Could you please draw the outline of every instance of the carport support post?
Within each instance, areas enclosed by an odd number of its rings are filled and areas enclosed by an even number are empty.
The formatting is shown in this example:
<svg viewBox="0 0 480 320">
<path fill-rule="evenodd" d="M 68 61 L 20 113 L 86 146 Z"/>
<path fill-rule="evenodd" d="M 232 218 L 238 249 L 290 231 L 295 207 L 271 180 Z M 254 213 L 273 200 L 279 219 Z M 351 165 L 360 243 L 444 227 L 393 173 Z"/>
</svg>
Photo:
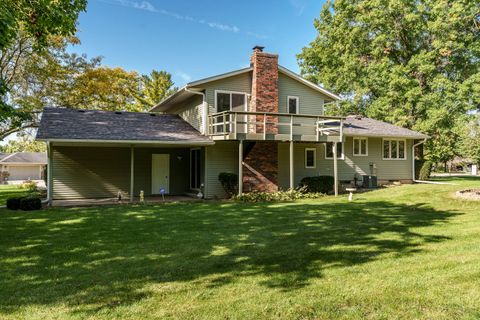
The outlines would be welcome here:
<svg viewBox="0 0 480 320">
<path fill-rule="evenodd" d="M 333 149 L 334 175 L 334 190 L 335 196 L 338 196 L 338 169 L 337 150 L 337 142 L 334 142 L 333 145 Z"/>
<path fill-rule="evenodd" d="M 238 194 L 239 196 L 242 195 L 243 191 L 243 140 L 239 140 L 238 163 Z"/>
<path fill-rule="evenodd" d="M 290 140 L 289 147 L 289 188 L 292 189 L 294 188 L 294 144 L 293 140 Z"/>
<path fill-rule="evenodd" d="M 47 193 L 48 205 L 51 206 L 53 201 L 53 178 L 52 173 L 53 169 L 52 164 L 52 147 L 50 142 L 47 142 Z"/>
<path fill-rule="evenodd" d="M 133 202 L 134 200 L 134 149 L 133 144 L 130 148 L 131 161 L 130 164 L 131 169 L 130 172 L 130 202 Z"/>
</svg>

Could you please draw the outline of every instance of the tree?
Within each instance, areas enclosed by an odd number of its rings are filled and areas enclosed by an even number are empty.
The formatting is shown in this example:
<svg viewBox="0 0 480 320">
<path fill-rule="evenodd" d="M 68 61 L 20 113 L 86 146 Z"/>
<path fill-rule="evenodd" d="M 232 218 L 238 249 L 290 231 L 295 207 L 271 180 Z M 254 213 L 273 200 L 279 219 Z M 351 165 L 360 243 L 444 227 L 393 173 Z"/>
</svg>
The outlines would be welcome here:
<svg viewBox="0 0 480 320">
<path fill-rule="evenodd" d="M 66 107 L 103 110 L 113 110 L 142 111 L 142 106 L 138 105 L 136 98 L 140 89 L 140 82 L 138 73 L 126 71 L 121 68 L 101 67 L 88 69 L 75 77 L 62 99 L 61 104 Z"/>
<path fill-rule="evenodd" d="M 433 0 L 338 0 L 334 2 L 327 2 L 315 24 L 318 35 L 298 56 L 302 72 L 309 79 L 321 83 L 344 96 L 343 111 L 359 113 L 429 134 L 433 139 L 427 144 L 426 153 L 437 156 L 443 154 L 452 158 L 456 151 L 454 123 L 469 110 L 477 108 L 480 103 L 480 25 L 479 0 L 463 1 Z"/>
<path fill-rule="evenodd" d="M 23 152 L 46 152 L 46 144 L 43 142 L 35 141 L 31 135 L 26 134 L 21 136 L 20 134 L 19 139 L 13 140 L 9 140 L 7 144 L 1 147 L 1 151 L 6 153 Z"/>
<path fill-rule="evenodd" d="M 41 50 L 34 50 L 34 40 L 24 32 L 19 32 L 15 41 L 10 47 L 0 51 L 0 80 L 10 90 L 1 96 L 2 100 L 0 116 L 0 140 L 9 135 L 36 126 L 41 112 L 45 106 L 58 106 L 63 104 L 71 85 L 77 74 L 80 74 L 99 65 L 101 58 L 87 60 L 86 57 L 67 53 L 66 49 L 67 45 L 79 43 L 75 37 L 50 37 L 48 46 Z"/>
<path fill-rule="evenodd" d="M 461 151 L 463 156 L 472 160 L 475 164 L 480 164 L 480 114 L 470 115 L 466 125 L 462 127 Z"/>
<path fill-rule="evenodd" d="M 19 0 L 2 0 L 0 3 L 0 50 L 2 53 L 1 59 L 10 60 L 10 54 L 21 56 L 14 50 L 10 50 L 12 46 L 24 52 L 29 52 L 33 51 L 40 52 L 49 45 L 49 38 L 52 36 L 59 36 L 68 37 L 73 35 L 76 31 L 76 23 L 78 16 L 81 11 L 86 11 L 87 0 L 49 0 L 41 1 Z M 8 93 L 12 91 L 7 82 L 0 78 L 0 122 L 3 126 L 6 122 L 20 126 L 23 122 L 33 121 L 31 114 L 25 112 L 17 109 L 9 103 Z M 19 36 L 29 40 L 25 43 L 25 47 L 17 42 Z M 18 65 L 14 61 L 13 64 Z"/>
<path fill-rule="evenodd" d="M 171 74 L 165 71 L 152 70 L 150 74 L 141 76 L 141 88 L 139 93 L 136 98 L 139 104 L 143 106 L 144 109 L 148 109 L 154 106 L 168 96 L 172 94 L 178 89 L 174 87 L 174 84 L 171 78 Z"/>
</svg>

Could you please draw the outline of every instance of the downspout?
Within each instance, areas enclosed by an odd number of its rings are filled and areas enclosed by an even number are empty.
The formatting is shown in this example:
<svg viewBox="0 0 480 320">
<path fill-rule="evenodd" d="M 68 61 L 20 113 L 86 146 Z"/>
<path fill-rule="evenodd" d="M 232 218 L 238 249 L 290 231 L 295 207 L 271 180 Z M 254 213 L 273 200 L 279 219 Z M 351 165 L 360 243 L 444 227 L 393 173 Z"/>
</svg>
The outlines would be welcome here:
<svg viewBox="0 0 480 320">
<path fill-rule="evenodd" d="M 426 137 L 425 139 L 412 146 L 412 181 L 414 182 L 418 182 L 415 177 L 415 147 L 416 147 L 420 145 L 425 143 L 427 139 Z"/>
</svg>

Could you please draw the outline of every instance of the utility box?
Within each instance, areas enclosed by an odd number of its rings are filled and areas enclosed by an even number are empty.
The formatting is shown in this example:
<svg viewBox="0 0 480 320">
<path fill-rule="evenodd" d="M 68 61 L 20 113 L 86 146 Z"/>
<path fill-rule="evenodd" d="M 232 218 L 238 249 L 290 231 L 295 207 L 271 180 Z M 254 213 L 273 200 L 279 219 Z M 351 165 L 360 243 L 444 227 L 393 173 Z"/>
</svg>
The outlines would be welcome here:
<svg viewBox="0 0 480 320">
<path fill-rule="evenodd" d="M 362 176 L 363 182 L 363 188 L 369 188 L 367 189 L 377 188 L 377 177 L 373 175 L 364 175 Z"/>
</svg>

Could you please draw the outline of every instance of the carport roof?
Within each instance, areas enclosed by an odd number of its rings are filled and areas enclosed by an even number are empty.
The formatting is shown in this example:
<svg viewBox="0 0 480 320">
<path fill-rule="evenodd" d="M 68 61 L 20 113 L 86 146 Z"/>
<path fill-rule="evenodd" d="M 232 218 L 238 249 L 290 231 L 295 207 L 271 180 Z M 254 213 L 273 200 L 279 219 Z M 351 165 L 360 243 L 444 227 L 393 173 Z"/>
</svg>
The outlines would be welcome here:
<svg viewBox="0 0 480 320">
<path fill-rule="evenodd" d="M 150 143 L 189 144 L 206 145 L 213 144 L 212 140 L 205 136 L 177 115 L 137 112 L 85 110 L 65 108 L 45 108 L 43 112 L 36 138 L 43 141 L 102 142 L 121 142 L 136 143 L 145 142 Z"/>
</svg>

